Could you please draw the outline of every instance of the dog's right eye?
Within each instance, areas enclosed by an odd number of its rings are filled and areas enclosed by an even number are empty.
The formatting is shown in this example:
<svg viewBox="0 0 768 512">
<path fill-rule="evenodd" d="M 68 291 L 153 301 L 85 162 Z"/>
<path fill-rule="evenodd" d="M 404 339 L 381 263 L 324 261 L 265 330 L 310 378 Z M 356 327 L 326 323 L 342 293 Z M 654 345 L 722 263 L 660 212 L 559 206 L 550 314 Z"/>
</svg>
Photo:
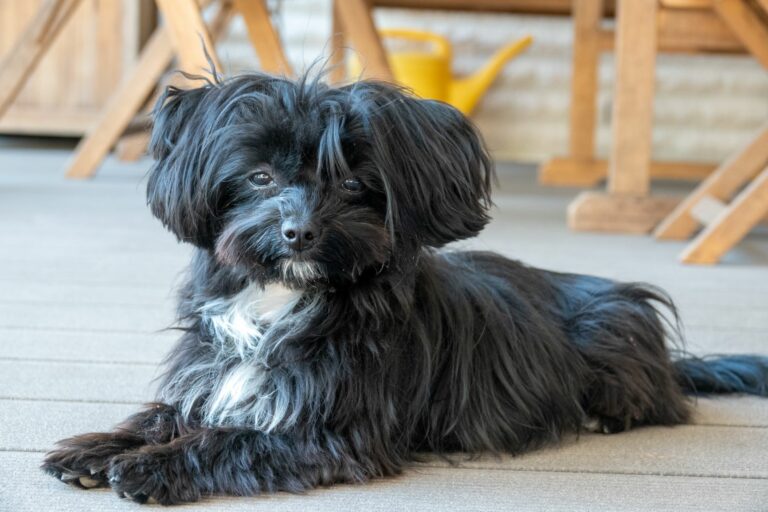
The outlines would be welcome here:
<svg viewBox="0 0 768 512">
<path fill-rule="evenodd" d="M 262 171 L 253 174 L 249 177 L 249 181 L 256 187 L 264 187 L 268 186 L 272 184 L 274 180 L 270 174 Z"/>
</svg>

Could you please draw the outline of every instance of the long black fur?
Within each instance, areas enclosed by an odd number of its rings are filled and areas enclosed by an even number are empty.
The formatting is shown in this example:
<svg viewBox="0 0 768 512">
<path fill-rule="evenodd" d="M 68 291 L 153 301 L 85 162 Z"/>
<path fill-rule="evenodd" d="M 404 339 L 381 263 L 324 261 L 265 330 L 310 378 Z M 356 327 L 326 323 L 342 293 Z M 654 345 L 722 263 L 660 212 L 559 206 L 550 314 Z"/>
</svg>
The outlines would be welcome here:
<svg viewBox="0 0 768 512">
<path fill-rule="evenodd" d="M 181 240 L 198 247 L 178 307 L 183 336 L 170 356 L 158 402 L 129 419 L 112 433 L 88 434 L 64 440 L 46 459 L 43 468 L 60 479 L 84 487 L 110 485 L 119 493 L 142 503 L 150 498 L 165 504 L 193 501 L 210 494 L 251 495 L 282 490 L 297 491 L 338 482 L 358 482 L 401 472 L 418 452 L 521 453 L 591 425 L 606 433 L 641 425 L 672 425 L 686 422 L 690 414 L 686 393 L 768 393 L 768 359 L 753 355 L 710 359 L 674 358 L 671 346 L 677 320 L 672 300 L 652 286 L 535 269 L 492 253 L 437 250 L 444 244 L 476 235 L 488 221 L 493 167 L 478 132 L 464 116 L 444 103 L 414 99 L 394 86 L 367 81 L 335 89 L 306 78 L 296 82 L 254 73 L 190 90 L 170 88 L 158 107 L 151 147 L 156 160 L 148 181 L 148 201 L 153 213 Z M 254 320 L 263 334 L 239 341 L 218 331 L 209 312 L 227 312 L 237 298 L 274 282 L 296 290 L 298 299 L 280 317 Z M 314 246 L 298 253 L 285 244 L 283 233 L 286 220 L 314 228 Z M 229 384 L 238 398 L 217 409 L 215 400 Z M 267 185 L 253 183 L 259 171 L 274 180 Z"/>
</svg>

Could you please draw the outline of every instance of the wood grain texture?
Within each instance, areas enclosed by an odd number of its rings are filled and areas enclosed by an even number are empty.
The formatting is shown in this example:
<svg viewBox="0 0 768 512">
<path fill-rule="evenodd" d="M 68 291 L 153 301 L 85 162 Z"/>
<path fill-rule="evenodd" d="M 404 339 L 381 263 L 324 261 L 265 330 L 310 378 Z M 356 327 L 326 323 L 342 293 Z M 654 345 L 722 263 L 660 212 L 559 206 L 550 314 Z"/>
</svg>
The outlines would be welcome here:
<svg viewBox="0 0 768 512">
<path fill-rule="evenodd" d="M 71 178 L 86 178 L 92 176 L 96 169 L 147 99 L 172 59 L 173 49 L 166 30 L 158 29 L 145 46 L 136 65 L 113 94 L 101 113 L 98 120 L 81 141 L 73 157 L 66 170 L 66 175 Z"/>
<path fill-rule="evenodd" d="M 599 63 L 601 54 L 599 43 L 600 29 L 604 8 L 602 0 L 575 0 L 573 6 L 574 28 L 570 98 L 569 125 L 569 156 L 577 160 L 590 160 L 594 158 L 596 126 Z"/>
<path fill-rule="evenodd" d="M 762 66 L 768 69 L 768 23 L 766 22 L 768 13 L 763 13 L 762 17 L 757 14 L 745 0 L 714 0 L 714 6 L 716 11 L 754 57 L 760 62 Z"/>
<path fill-rule="evenodd" d="M 270 15 L 264 0 L 235 0 L 234 4 L 239 13 L 243 16 L 247 29 L 249 38 L 258 55 L 261 69 L 265 72 L 280 75 L 290 76 L 294 74 L 291 66 L 286 56 L 279 36 L 271 20 Z"/>
<path fill-rule="evenodd" d="M 203 19 L 197 0 L 156 0 L 158 7 L 164 18 L 167 34 L 179 63 L 179 69 L 192 75 L 198 75 L 213 79 L 211 65 L 218 71 L 223 69 L 219 59 L 210 33 Z"/>
<path fill-rule="evenodd" d="M 552 158 L 541 165 L 539 169 L 539 182 L 543 185 L 586 187 L 596 185 L 606 178 L 608 174 L 609 162 L 603 159 L 580 160 L 568 157 L 562 158 Z M 681 180 L 698 182 L 711 174 L 715 170 L 715 165 L 686 162 L 651 161 L 649 173 L 652 179 L 665 180 Z"/>
<path fill-rule="evenodd" d="M 727 251 L 731 249 L 768 214 L 768 166 L 737 195 L 727 208 L 722 211 L 709 225 L 704 228 L 681 254 L 680 259 L 685 263 L 708 264 L 717 263 Z"/>
<path fill-rule="evenodd" d="M 0 390 L 0 508 L 24 512 L 47 510 L 128 510 L 136 507 L 108 491 L 77 492 L 43 475 L 38 469 L 43 452 L 61 437 L 111 426 L 153 396 L 152 379 L 160 373 L 159 361 L 178 334 L 155 330 L 172 317 L 173 289 L 191 254 L 147 212 L 143 195 L 148 161 L 124 165 L 108 157 L 95 180 L 65 181 L 58 172 L 71 150 L 49 147 L 34 149 L 0 147 L 0 233 Z M 536 511 L 651 510 L 700 511 L 759 510 L 768 492 L 767 464 L 762 448 L 768 441 L 768 408 L 765 401 L 752 398 L 726 397 L 698 402 L 695 426 L 639 429 L 626 435 L 584 437 L 516 459 L 481 458 L 453 468 L 434 460 L 405 472 L 402 476 L 357 486 L 336 486 L 299 496 L 285 495 L 255 498 L 210 498 L 187 509 L 204 511 L 253 510 L 446 510 L 504 510 L 510 507 Z M 479 238 L 461 243 L 461 247 L 496 251 L 535 266 L 564 271 L 592 273 L 618 279 L 650 281 L 668 289 L 679 302 L 693 352 L 768 352 L 768 298 L 763 287 L 768 275 L 768 239 L 753 235 L 726 256 L 726 264 L 715 267 L 680 266 L 674 259 L 682 243 L 659 244 L 647 237 L 570 232 L 563 223 L 563 212 L 575 193 L 567 190 L 536 187 L 532 168 L 499 164 L 500 184 L 494 196 L 493 220 Z M 680 192 L 680 185 L 661 184 L 661 193 Z"/>
<path fill-rule="evenodd" d="M 611 145 L 608 186 L 609 193 L 642 196 L 648 195 L 650 181 L 649 168 L 651 157 L 651 143 L 657 35 L 657 0 L 619 0 L 616 43 L 616 77 L 612 123 L 613 136 Z"/>
<path fill-rule="evenodd" d="M 15 61 L 32 72 L 19 91 L 12 91 L 4 85 L 0 94 L 19 94 L 0 121 L 0 132 L 66 135 L 82 135 L 90 125 L 127 69 L 131 67 L 146 36 L 146 28 L 155 24 L 150 14 L 154 8 L 149 0 L 65 0 L 58 15 L 47 23 L 49 35 L 39 39 L 31 54 L 12 50 L 19 44 L 24 32 L 43 7 L 53 5 L 51 0 L 31 0 L 22 2 L 13 0 L 0 0 L 0 54 L 9 64 Z"/>
<path fill-rule="evenodd" d="M 365 0 L 344 0 L 337 3 L 336 7 L 345 35 L 359 55 L 363 64 L 363 78 L 378 79 L 393 82 L 393 76 L 388 63 L 383 45 L 376 30 L 369 5 Z"/>
<path fill-rule="evenodd" d="M 645 197 L 632 194 L 609 194 L 590 192 L 583 192 L 569 205 L 567 215 L 569 228 L 579 231 L 592 231 L 619 232 L 637 234 L 647 234 L 680 202 L 678 198 L 658 197 Z"/>
<path fill-rule="evenodd" d="M 734 193 L 748 181 L 754 178 L 768 162 L 768 126 L 766 126 L 748 143 L 740 150 L 722 164 L 672 211 L 668 217 L 663 220 L 654 232 L 654 236 L 659 239 L 671 240 L 675 239 L 680 240 L 689 238 L 700 225 L 689 213 L 704 196 L 710 195 L 723 201 L 730 200 Z"/>
<path fill-rule="evenodd" d="M 40 60 L 56 39 L 80 3 L 80 0 L 48 0 L 41 5 L 40 9 L 28 26 L 21 34 L 16 43 L 10 50 L 0 68 L 0 118 L 5 113 L 33 72 Z"/>
</svg>

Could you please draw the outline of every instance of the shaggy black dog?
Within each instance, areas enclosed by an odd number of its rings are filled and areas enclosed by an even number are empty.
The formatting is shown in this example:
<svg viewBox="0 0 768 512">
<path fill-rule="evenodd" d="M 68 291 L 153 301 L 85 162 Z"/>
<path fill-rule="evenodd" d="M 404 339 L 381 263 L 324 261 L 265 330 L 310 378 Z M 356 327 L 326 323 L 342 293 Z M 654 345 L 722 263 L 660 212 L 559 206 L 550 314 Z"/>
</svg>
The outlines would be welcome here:
<svg viewBox="0 0 768 512">
<path fill-rule="evenodd" d="M 415 99 L 389 84 L 361 82 L 336 89 L 306 78 L 297 82 L 256 74 L 186 90 L 170 88 L 157 111 L 151 147 L 156 161 L 148 180 L 148 201 L 154 214 L 181 240 L 198 247 L 178 307 L 183 336 L 170 356 L 158 400 L 108 433 L 87 434 L 65 440 L 45 458 L 44 470 L 65 482 L 86 488 L 111 485 L 122 497 L 168 504 L 193 501 L 210 494 L 252 495 L 265 492 L 297 491 L 338 482 L 358 482 L 401 472 L 419 452 L 520 453 L 584 429 L 615 433 L 637 425 L 680 424 L 690 417 L 686 392 L 768 393 L 768 359 L 750 355 L 703 359 L 672 357 L 668 345 L 675 332 L 675 308 L 663 292 L 648 285 L 616 283 L 602 278 L 545 271 L 491 253 L 438 251 L 446 243 L 475 236 L 488 223 L 493 166 L 476 130 L 462 114 L 444 103 Z"/>
</svg>

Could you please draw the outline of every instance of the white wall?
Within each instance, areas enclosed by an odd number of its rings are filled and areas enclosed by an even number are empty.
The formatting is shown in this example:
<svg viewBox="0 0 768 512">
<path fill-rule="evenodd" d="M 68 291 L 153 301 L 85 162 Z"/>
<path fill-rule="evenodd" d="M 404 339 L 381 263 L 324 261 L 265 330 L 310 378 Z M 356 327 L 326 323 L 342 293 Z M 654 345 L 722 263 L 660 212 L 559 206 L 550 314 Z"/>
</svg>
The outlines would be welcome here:
<svg viewBox="0 0 768 512">
<path fill-rule="evenodd" d="M 478 68 L 500 45 L 526 34 L 534 35 L 534 45 L 524 54 L 511 62 L 473 115 L 496 156 L 501 159 L 537 161 L 565 152 L 567 145 L 568 92 L 570 75 L 571 22 L 569 18 L 378 9 L 375 17 L 379 27 L 406 27 L 430 30 L 448 36 L 454 44 L 455 70 L 461 74 Z M 655 158 L 718 162 L 740 146 L 768 120 L 768 74 L 751 58 L 744 56 L 702 56 L 662 55 L 658 61 L 654 140 Z M 291 61 L 300 69 L 326 53 L 330 31 L 330 0 L 288 0 L 281 3 L 277 18 Z M 221 48 L 221 57 L 232 70 L 255 69 L 257 61 L 247 42 L 243 25 L 238 20 Z M 613 59 L 606 55 L 601 66 L 600 81 L 598 153 L 606 154 L 609 140 Z"/>
</svg>

